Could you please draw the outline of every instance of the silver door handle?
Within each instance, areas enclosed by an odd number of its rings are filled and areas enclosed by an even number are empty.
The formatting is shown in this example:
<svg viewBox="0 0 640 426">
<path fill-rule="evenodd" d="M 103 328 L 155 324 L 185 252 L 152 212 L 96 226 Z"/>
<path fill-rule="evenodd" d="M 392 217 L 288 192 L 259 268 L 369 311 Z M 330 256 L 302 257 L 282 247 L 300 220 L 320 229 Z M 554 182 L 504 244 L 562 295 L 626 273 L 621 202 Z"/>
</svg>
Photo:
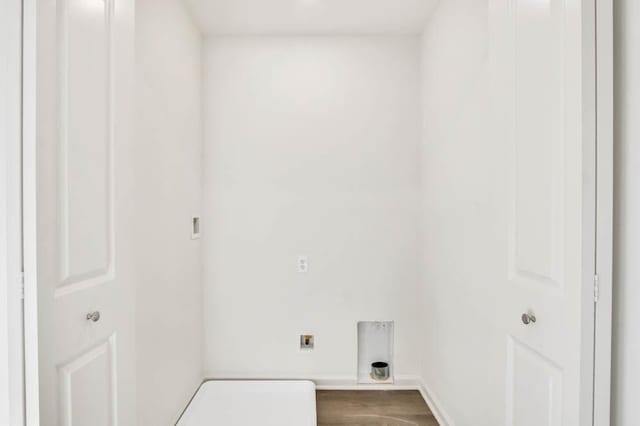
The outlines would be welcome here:
<svg viewBox="0 0 640 426">
<path fill-rule="evenodd" d="M 99 321 L 101 315 L 99 311 L 93 311 L 95 312 L 88 313 L 86 316 L 86 320 L 90 321 L 95 322 Z"/>
<path fill-rule="evenodd" d="M 523 313 L 521 319 L 522 317 L 522 322 L 526 325 L 528 325 L 536 322 L 536 318 L 535 315 L 528 313 Z"/>
</svg>

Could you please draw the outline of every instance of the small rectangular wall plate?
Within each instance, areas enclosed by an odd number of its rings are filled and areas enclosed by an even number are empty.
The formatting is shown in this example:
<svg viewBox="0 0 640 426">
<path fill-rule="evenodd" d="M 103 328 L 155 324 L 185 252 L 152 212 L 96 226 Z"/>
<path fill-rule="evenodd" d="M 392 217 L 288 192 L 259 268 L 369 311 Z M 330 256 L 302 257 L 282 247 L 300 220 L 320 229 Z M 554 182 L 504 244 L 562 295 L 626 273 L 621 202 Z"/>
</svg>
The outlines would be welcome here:
<svg viewBox="0 0 640 426">
<path fill-rule="evenodd" d="M 300 349 L 303 350 L 313 350 L 315 342 L 314 335 L 310 335 L 306 334 L 304 335 L 300 335 Z"/>
<path fill-rule="evenodd" d="M 192 216 L 191 227 L 191 239 L 199 239 L 200 237 L 200 217 L 196 216 L 194 216 L 193 218 Z"/>
<path fill-rule="evenodd" d="M 299 255 L 298 257 L 297 270 L 299 273 L 308 273 L 309 269 L 309 261 L 308 256 L 304 255 Z"/>
</svg>

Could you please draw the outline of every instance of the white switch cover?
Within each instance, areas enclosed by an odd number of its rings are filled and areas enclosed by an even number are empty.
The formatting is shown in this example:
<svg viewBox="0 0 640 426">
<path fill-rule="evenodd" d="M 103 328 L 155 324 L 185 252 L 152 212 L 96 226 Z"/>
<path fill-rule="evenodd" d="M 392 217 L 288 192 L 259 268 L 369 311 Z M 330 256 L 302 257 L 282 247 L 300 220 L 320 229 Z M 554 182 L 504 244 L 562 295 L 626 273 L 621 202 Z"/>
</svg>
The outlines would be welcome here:
<svg viewBox="0 0 640 426">
<path fill-rule="evenodd" d="M 309 264 L 308 257 L 303 255 L 299 255 L 301 256 L 298 256 L 298 260 L 297 269 L 299 273 L 307 273 L 309 269 Z"/>
</svg>

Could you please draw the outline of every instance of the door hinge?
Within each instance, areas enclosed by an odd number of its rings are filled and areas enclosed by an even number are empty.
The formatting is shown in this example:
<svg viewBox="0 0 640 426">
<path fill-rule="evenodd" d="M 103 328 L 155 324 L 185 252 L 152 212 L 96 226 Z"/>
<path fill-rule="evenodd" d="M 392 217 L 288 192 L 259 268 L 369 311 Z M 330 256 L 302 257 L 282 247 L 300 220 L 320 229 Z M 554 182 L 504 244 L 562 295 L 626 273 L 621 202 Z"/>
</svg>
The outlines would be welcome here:
<svg viewBox="0 0 640 426">
<path fill-rule="evenodd" d="M 597 303 L 599 299 L 599 277 L 596 273 L 596 275 L 594 275 L 594 302 Z"/>
</svg>

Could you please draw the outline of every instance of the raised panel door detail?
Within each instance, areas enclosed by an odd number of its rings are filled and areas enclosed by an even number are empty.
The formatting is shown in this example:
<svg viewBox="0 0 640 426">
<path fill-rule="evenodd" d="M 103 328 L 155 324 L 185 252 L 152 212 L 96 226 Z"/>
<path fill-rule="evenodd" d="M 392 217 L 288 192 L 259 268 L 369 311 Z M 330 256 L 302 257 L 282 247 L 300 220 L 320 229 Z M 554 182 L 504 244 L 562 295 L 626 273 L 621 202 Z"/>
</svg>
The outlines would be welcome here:
<svg viewBox="0 0 640 426">
<path fill-rule="evenodd" d="M 509 336 L 507 354 L 507 403 L 506 424 L 510 426 L 562 426 L 562 382 L 563 376 L 562 369 L 545 357 L 525 344 Z"/>
<path fill-rule="evenodd" d="M 113 144 L 111 72 L 111 26 L 112 4 L 110 0 L 62 0 L 58 7 L 59 85 L 58 91 L 59 109 L 59 199 L 60 282 L 56 291 L 57 296 L 111 280 L 114 273 L 113 193 L 114 187 L 112 156 Z"/>
<path fill-rule="evenodd" d="M 513 149 L 512 165 L 513 169 L 511 236 L 511 277 L 516 281 L 550 285 L 556 288 L 563 288 L 564 241 L 563 237 L 564 195 L 564 98 L 565 68 L 563 56 L 564 46 L 564 2 L 557 0 L 515 0 L 510 3 L 513 22 L 513 97 L 514 124 L 512 137 Z"/>
<path fill-rule="evenodd" d="M 116 426 L 117 413 L 116 408 L 117 395 L 116 380 L 116 336 L 112 335 L 108 340 L 76 357 L 71 361 L 59 367 L 60 399 L 60 407 L 61 425 L 68 426 Z"/>
</svg>

